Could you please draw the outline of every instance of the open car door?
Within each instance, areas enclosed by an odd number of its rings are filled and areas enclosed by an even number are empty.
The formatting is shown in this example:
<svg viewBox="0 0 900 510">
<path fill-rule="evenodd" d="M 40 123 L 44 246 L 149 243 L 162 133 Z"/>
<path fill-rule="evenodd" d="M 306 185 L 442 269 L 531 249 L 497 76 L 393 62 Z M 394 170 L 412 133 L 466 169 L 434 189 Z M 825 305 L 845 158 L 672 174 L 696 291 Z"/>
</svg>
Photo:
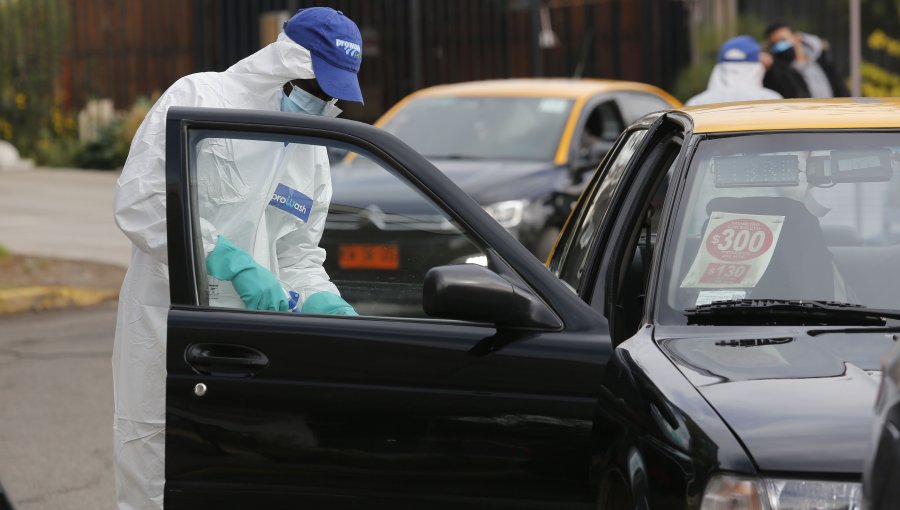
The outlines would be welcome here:
<svg viewBox="0 0 900 510">
<path fill-rule="evenodd" d="M 270 112 L 172 107 L 167 120 L 167 213 L 171 304 L 167 335 L 166 466 L 165 507 L 345 508 L 374 504 L 408 508 L 591 508 L 596 495 L 590 476 L 594 445 L 593 432 L 602 372 L 612 352 L 606 321 L 557 278 L 466 195 L 422 157 L 388 133 L 358 122 Z M 212 277 L 206 264 L 210 230 L 222 235 L 272 270 L 299 310 L 280 312 L 245 310 L 230 282 Z M 318 291 L 341 297 L 358 315 L 336 315 L 301 304 Z M 355 156 L 337 162 L 336 153 Z"/>
</svg>

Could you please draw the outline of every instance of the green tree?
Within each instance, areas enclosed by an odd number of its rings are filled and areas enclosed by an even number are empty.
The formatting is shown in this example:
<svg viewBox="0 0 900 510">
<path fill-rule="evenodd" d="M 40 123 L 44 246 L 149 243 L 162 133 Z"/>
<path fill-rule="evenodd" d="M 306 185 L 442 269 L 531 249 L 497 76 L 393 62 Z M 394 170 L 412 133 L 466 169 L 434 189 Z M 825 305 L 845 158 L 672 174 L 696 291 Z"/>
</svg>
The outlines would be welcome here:
<svg viewBox="0 0 900 510">
<path fill-rule="evenodd" d="M 0 138 L 11 141 L 24 157 L 36 157 L 54 141 L 67 132 L 71 134 L 74 130 L 74 122 L 63 114 L 57 86 L 61 72 L 70 19 L 68 0 L 0 0 L 0 99 Z"/>
</svg>

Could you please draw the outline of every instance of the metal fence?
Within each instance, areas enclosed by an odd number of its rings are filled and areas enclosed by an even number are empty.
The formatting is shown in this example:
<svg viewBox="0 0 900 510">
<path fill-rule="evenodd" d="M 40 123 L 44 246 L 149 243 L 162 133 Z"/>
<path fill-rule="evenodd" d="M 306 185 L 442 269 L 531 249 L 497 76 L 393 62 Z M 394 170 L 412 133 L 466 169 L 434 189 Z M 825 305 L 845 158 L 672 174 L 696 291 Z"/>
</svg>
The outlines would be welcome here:
<svg viewBox="0 0 900 510">
<path fill-rule="evenodd" d="M 347 116 L 370 121 L 409 92 L 428 85 L 482 79 L 535 76 L 588 76 L 640 80 L 668 87 L 689 57 L 687 18 L 682 0 L 549 0 L 263 0 L 255 2 L 240 0 L 194 0 L 194 31 L 203 43 L 196 45 L 195 60 L 198 69 L 220 70 L 260 47 L 260 23 L 254 23 L 268 12 L 281 11 L 292 14 L 299 8 L 322 4 L 343 11 L 359 24 L 363 37 L 364 58 L 360 79 L 366 101 L 365 109 L 348 108 Z"/>
<path fill-rule="evenodd" d="M 261 20 L 273 12 L 295 13 L 298 8 L 324 4 L 343 11 L 360 25 L 364 41 L 364 59 L 360 78 L 366 100 L 365 108 L 348 108 L 347 117 L 370 121 L 408 93 L 427 85 L 469 80 L 529 76 L 585 76 L 639 80 L 669 87 L 689 58 L 688 18 L 684 0 L 134 0 L 69 0 L 72 14 L 71 38 L 63 81 L 72 107 L 79 108 L 90 98 L 111 97 L 117 108 L 126 108 L 138 96 L 161 91 L 182 75 L 202 70 L 221 70 L 260 48 L 266 36 Z"/>
<path fill-rule="evenodd" d="M 192 72 L 223 69 L 260 48 L 266 41 L 266 20 L 273 13 L 291 14 L 304 6 L 327 5 L 343 11 L 358 23 L 363 34 L 365 56 L 360 77 L 366 100 L 365 108 L 349 108 L 346 116 L 370 121 L 405 95 L 423 86 L 469 80 L 532 76 L 581 76 L 639 80 L 672 89 L 680 71 L 691 61 L 691 13 L 705 7 L 729 13 L 735 10 L 742 16 L 765 21 L 780 19 L 829 39 L 839 72 L 848 74 L 847 0 L 266 0 L 62 0 L 68 5 L 69 35 L 60 80 L 67 108 L 79 109 L 91 98 L 112 98 L 117 109 L 126 108 L 139 96 L 162 91 L 179 77 Z M 873 53 L 882 67 L 895 74 L 896 56 Z M 53 1 L 18 2 L 40 14 Z M 864 6 L 885 4 L 889 13 L 899 0 L 864 0 Z M 33 45 L 35 41 L 22 41 L 2 50 L 6 60 L 17 53 L 16 45 Z M 888 36 L 896 34 L 896 19 L 883 27 Z"/>
</svg>

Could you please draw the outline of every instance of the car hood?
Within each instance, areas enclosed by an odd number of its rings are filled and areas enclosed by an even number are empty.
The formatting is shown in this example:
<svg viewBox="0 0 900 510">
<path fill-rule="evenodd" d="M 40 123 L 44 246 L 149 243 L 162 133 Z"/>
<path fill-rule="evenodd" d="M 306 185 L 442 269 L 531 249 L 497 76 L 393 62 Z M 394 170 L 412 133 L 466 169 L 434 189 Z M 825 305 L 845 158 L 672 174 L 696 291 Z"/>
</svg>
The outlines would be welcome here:
<svg viewBox="0 0 900 510">
<path fill-rule="evenodd" d="M 479 204 L 486 205 L 506 200 L 534 198 L 556 188 L 556 180 L 565 179 L 566 171 L 550 162 L 484 161 L 466 160 L 433 160 L 433 164 Z M 334 199 L 339 203 L 362 204 L 371 202 L 371 197 L 377 196 L 381 202 L 390 202 L 405 210 L 404 204 L 421 204 L 422 200 L 415 192 L 403 190 L 397 185 L 396 178 L 367 160 L 357 160 L 350 164 L 335 165 L 332 169 Z"/>
<path fill-rule="evenodd" d="M 778 472 L 860 473 L 868 450 L 873 417 L 873 407 L 878 389 L 880 358 L 893 344 L 892 335 L 883 333 L 824 333 L 795 328 L 727 328 L 730 334 L 722 335 L 723 327 L 714 327 L 708 335 L 674 336 L 658 339 L 662 348 L 713 407 L 745 446 L 761 472 Z"/>
<path fill-rule="evenodd" d="M 512 161 L 468 160 L 430 160 L 433 164 L 452 180 L 455 184 L 481 204 L 486 205 L 506 200 L 517 199 L 528 199 L 554 189 L 553 181 L 560 177 L 564 170 L 554 166 L 552 162 Z"/>
</svg>

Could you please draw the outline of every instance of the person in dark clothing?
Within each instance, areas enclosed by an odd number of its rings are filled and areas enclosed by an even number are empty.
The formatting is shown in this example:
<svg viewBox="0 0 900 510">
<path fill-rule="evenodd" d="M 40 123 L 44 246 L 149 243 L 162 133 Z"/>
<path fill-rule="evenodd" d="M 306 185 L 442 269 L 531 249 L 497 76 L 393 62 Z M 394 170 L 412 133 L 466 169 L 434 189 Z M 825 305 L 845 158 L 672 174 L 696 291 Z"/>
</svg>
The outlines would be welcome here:
<svg viewBox="0 0 900 510">
<path fill-rule="evenodd" d="M 766 71 L 763 81 L 763 86 L 779 93 L 785 98 L 807 98 L 811 96 L 803 76 L 793 67 L 794 55 L 793 45 L 789 43 L 785 45 L 781 41 L 775 45 L 771 45 L 769 49 L 768 58 L 760 58 L 766 67 Z"/>
<path fill-rule="evenodd" d="M 809 92 L 809 97 L 823 98 L 830 97 L 844 97 L 849 96 L 849 92 L 844 82 L 836 73 L 826 41 L 814 35 L 792 30 L 791 26 L 783 22 L 774 22 L 767 27 L 766 33 L 773 55 L 777 53 L 784 53 L 780 58 L 791 61 L 791 67 L 799 73 L 805 82 Z M 776 52 L 776 48 L 782 50 Z"/>
</svg>

